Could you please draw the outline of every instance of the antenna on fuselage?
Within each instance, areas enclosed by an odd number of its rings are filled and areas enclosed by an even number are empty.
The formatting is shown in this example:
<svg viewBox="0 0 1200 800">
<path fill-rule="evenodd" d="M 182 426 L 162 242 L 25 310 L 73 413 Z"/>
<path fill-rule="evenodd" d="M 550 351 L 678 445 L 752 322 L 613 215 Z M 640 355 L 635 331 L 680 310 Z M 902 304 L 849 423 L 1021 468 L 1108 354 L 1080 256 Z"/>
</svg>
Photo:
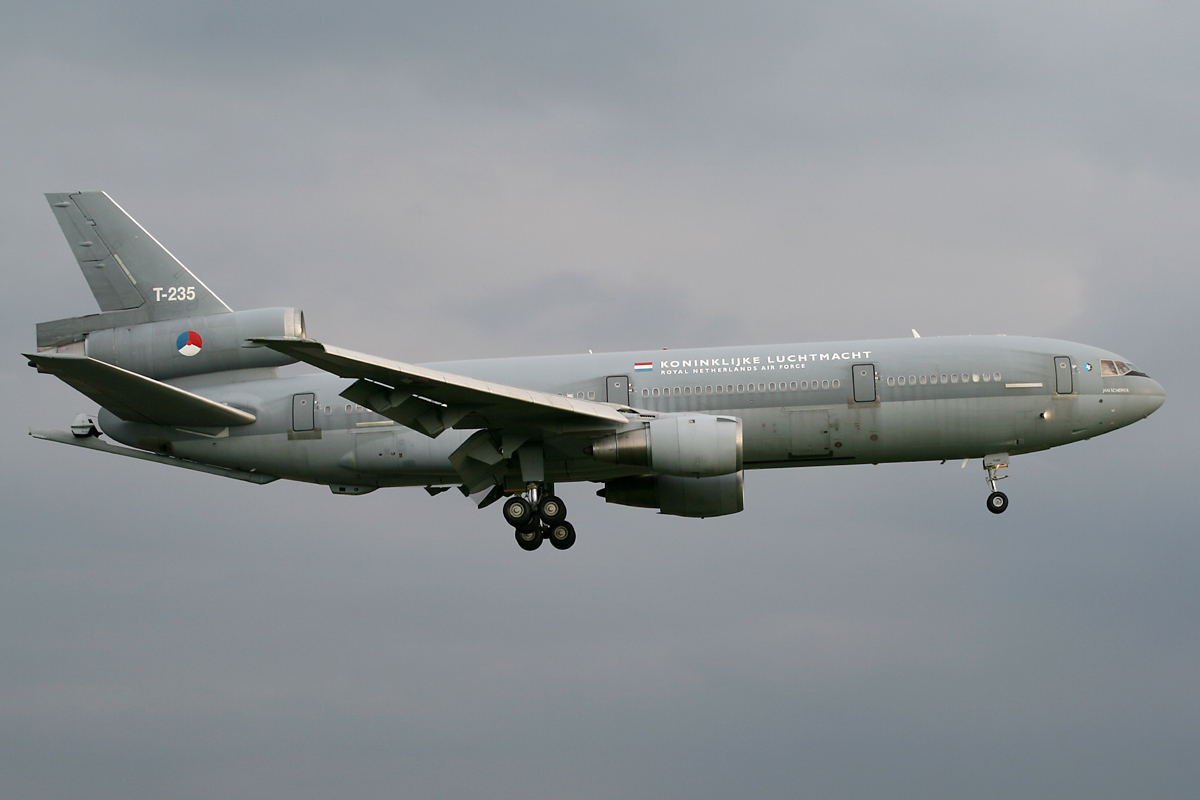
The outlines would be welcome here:
<svg viewBox="0 0 1200 800">
<path fill-rule="evenodd" d="M 912 329 L 913 338 L 921 338 L 919 333 L 914 329 Z"/>
</svg>

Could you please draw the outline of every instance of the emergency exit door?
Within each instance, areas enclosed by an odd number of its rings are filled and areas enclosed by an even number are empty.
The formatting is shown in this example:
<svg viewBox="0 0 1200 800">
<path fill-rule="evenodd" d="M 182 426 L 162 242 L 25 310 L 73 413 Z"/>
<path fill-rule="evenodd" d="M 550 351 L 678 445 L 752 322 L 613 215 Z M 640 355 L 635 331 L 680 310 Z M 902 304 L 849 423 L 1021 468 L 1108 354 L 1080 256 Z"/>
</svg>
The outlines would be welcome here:
<svg viewBox="0 0 1200 800">
<path fill-rule="evenodd" d="M 617 376 L 610 376 L 606 379 L 607 389 L 607 402 L 611 403 L 626 404 L 629 402 L 629 379 L 627 375 L 621 375 Z"/>
<path fill-rule="evenodd" d="M 1059 394 L 1070 394 L 1074 391 L 1073 386 L 1072 366 L 1070 357 L 1055 357 L 1056 392 Z"/>
<path fill-rule="evenodd" d="M 857 403 L 873 403 L 876 399 L 876 374 L 873 364 L 855 364 L 852 369 L 853 400 Z"/>
<path fill-rule="evenodd" d="M 311 393 L 293 395 L 292 422 L 293 431 L 311 431 L 315 429 L 315 394 Z"/>
</svg>

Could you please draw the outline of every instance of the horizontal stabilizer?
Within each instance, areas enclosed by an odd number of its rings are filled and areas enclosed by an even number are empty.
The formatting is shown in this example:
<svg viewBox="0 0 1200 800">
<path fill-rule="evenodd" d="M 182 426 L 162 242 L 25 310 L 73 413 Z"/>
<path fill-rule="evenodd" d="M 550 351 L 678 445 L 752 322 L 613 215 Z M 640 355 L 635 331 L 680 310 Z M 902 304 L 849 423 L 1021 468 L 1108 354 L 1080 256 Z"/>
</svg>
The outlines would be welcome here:
<svg viewBox="0 0 1200 800">
<path fill-rule="evenodd" d="M 52 374 L 125 421 L 167 426 L 221 427 L 246 425 L 255 422 L 255 415 L 208 399 L 176 387 L 82 355 L 55 353 L 25 354 L 29 361 L 39 372 Z"/>
<path fill-rule="evenodd" d="M 250 340 L 342 377 L 361 379 L 342 395 L 429 436 L 436 436 L 447 428 L 529 428 L 562 433 L 595 430 L 609 430 L 627 424 L 628 420 L 615 405 L 578 399 L 481 380 L 332 347 L 307 339 L 277 337 Z"/>
<path fill-rule="evenodd" d="M 30 430 L 30 435 L 36 438 L 85 448 L 102 452 L 134 458 L 259 484 L 264 484 L 279 480 L 277 476 L 243 470 L 215 466 L 166 455 L 112 445 L 91 436 L 77 436 L 66 431 L 40 430 Z"/>
<path fill-rule="evenodd" d="M 47 193 L 46 197 L 98 304 L 103 312 L 140 309 L 143 322 L 226 313 L 232 310 L 104 192 L 78 192 L 74 193 Z"/>
</svg>

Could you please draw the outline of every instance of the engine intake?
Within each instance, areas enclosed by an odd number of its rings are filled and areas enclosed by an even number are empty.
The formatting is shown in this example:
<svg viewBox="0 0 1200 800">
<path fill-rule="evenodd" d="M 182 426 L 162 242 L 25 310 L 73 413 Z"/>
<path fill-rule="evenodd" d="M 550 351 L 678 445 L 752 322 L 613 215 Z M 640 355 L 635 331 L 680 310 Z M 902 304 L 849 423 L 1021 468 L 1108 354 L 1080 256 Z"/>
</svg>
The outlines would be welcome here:
<svg viewBox="0 0 1200 800">
<path fill-rule="evenodd" d="M 731 474 L 701 478 L 692 478 L 664 475 L 637 476 L 606 482 L 604 488 L 596 493 L 610 503 L 646 508 L 657 508 L 664 514 L 686 517 L 711 517 L 738 513 L 744 509 L 744 486 L 743 471 Z"/>
<path fill-rule="evenodd" d="M 737 417 L 700 414 L 680 414 L 656 418 L 636 428 L 607 436 L 594 441 L 591 453 L 596 460 L 623 465 L 647 467 L 659 474 L 692 477 L 708 477 L 732 474 L 741 470 L 743 459 L 742 421 Z"/>
</svg>

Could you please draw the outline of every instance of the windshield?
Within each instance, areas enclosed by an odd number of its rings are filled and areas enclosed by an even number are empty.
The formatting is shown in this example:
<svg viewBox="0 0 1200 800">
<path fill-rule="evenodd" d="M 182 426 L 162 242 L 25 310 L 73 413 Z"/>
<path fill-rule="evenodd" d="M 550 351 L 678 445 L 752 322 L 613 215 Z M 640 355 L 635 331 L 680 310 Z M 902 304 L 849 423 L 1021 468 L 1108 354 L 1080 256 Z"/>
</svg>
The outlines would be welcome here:
<svg viewBox="0 0 1200 800">
<path fill-rule="evenodd" d="M 1132 363 L 1123 361 L 1104 359 L 1101 360 L 1101 373 L 1102 377 L 1118 377 L 1128 375 L 1147 377 L 1145 373 L 1138 370 Z"/>
</svg>

